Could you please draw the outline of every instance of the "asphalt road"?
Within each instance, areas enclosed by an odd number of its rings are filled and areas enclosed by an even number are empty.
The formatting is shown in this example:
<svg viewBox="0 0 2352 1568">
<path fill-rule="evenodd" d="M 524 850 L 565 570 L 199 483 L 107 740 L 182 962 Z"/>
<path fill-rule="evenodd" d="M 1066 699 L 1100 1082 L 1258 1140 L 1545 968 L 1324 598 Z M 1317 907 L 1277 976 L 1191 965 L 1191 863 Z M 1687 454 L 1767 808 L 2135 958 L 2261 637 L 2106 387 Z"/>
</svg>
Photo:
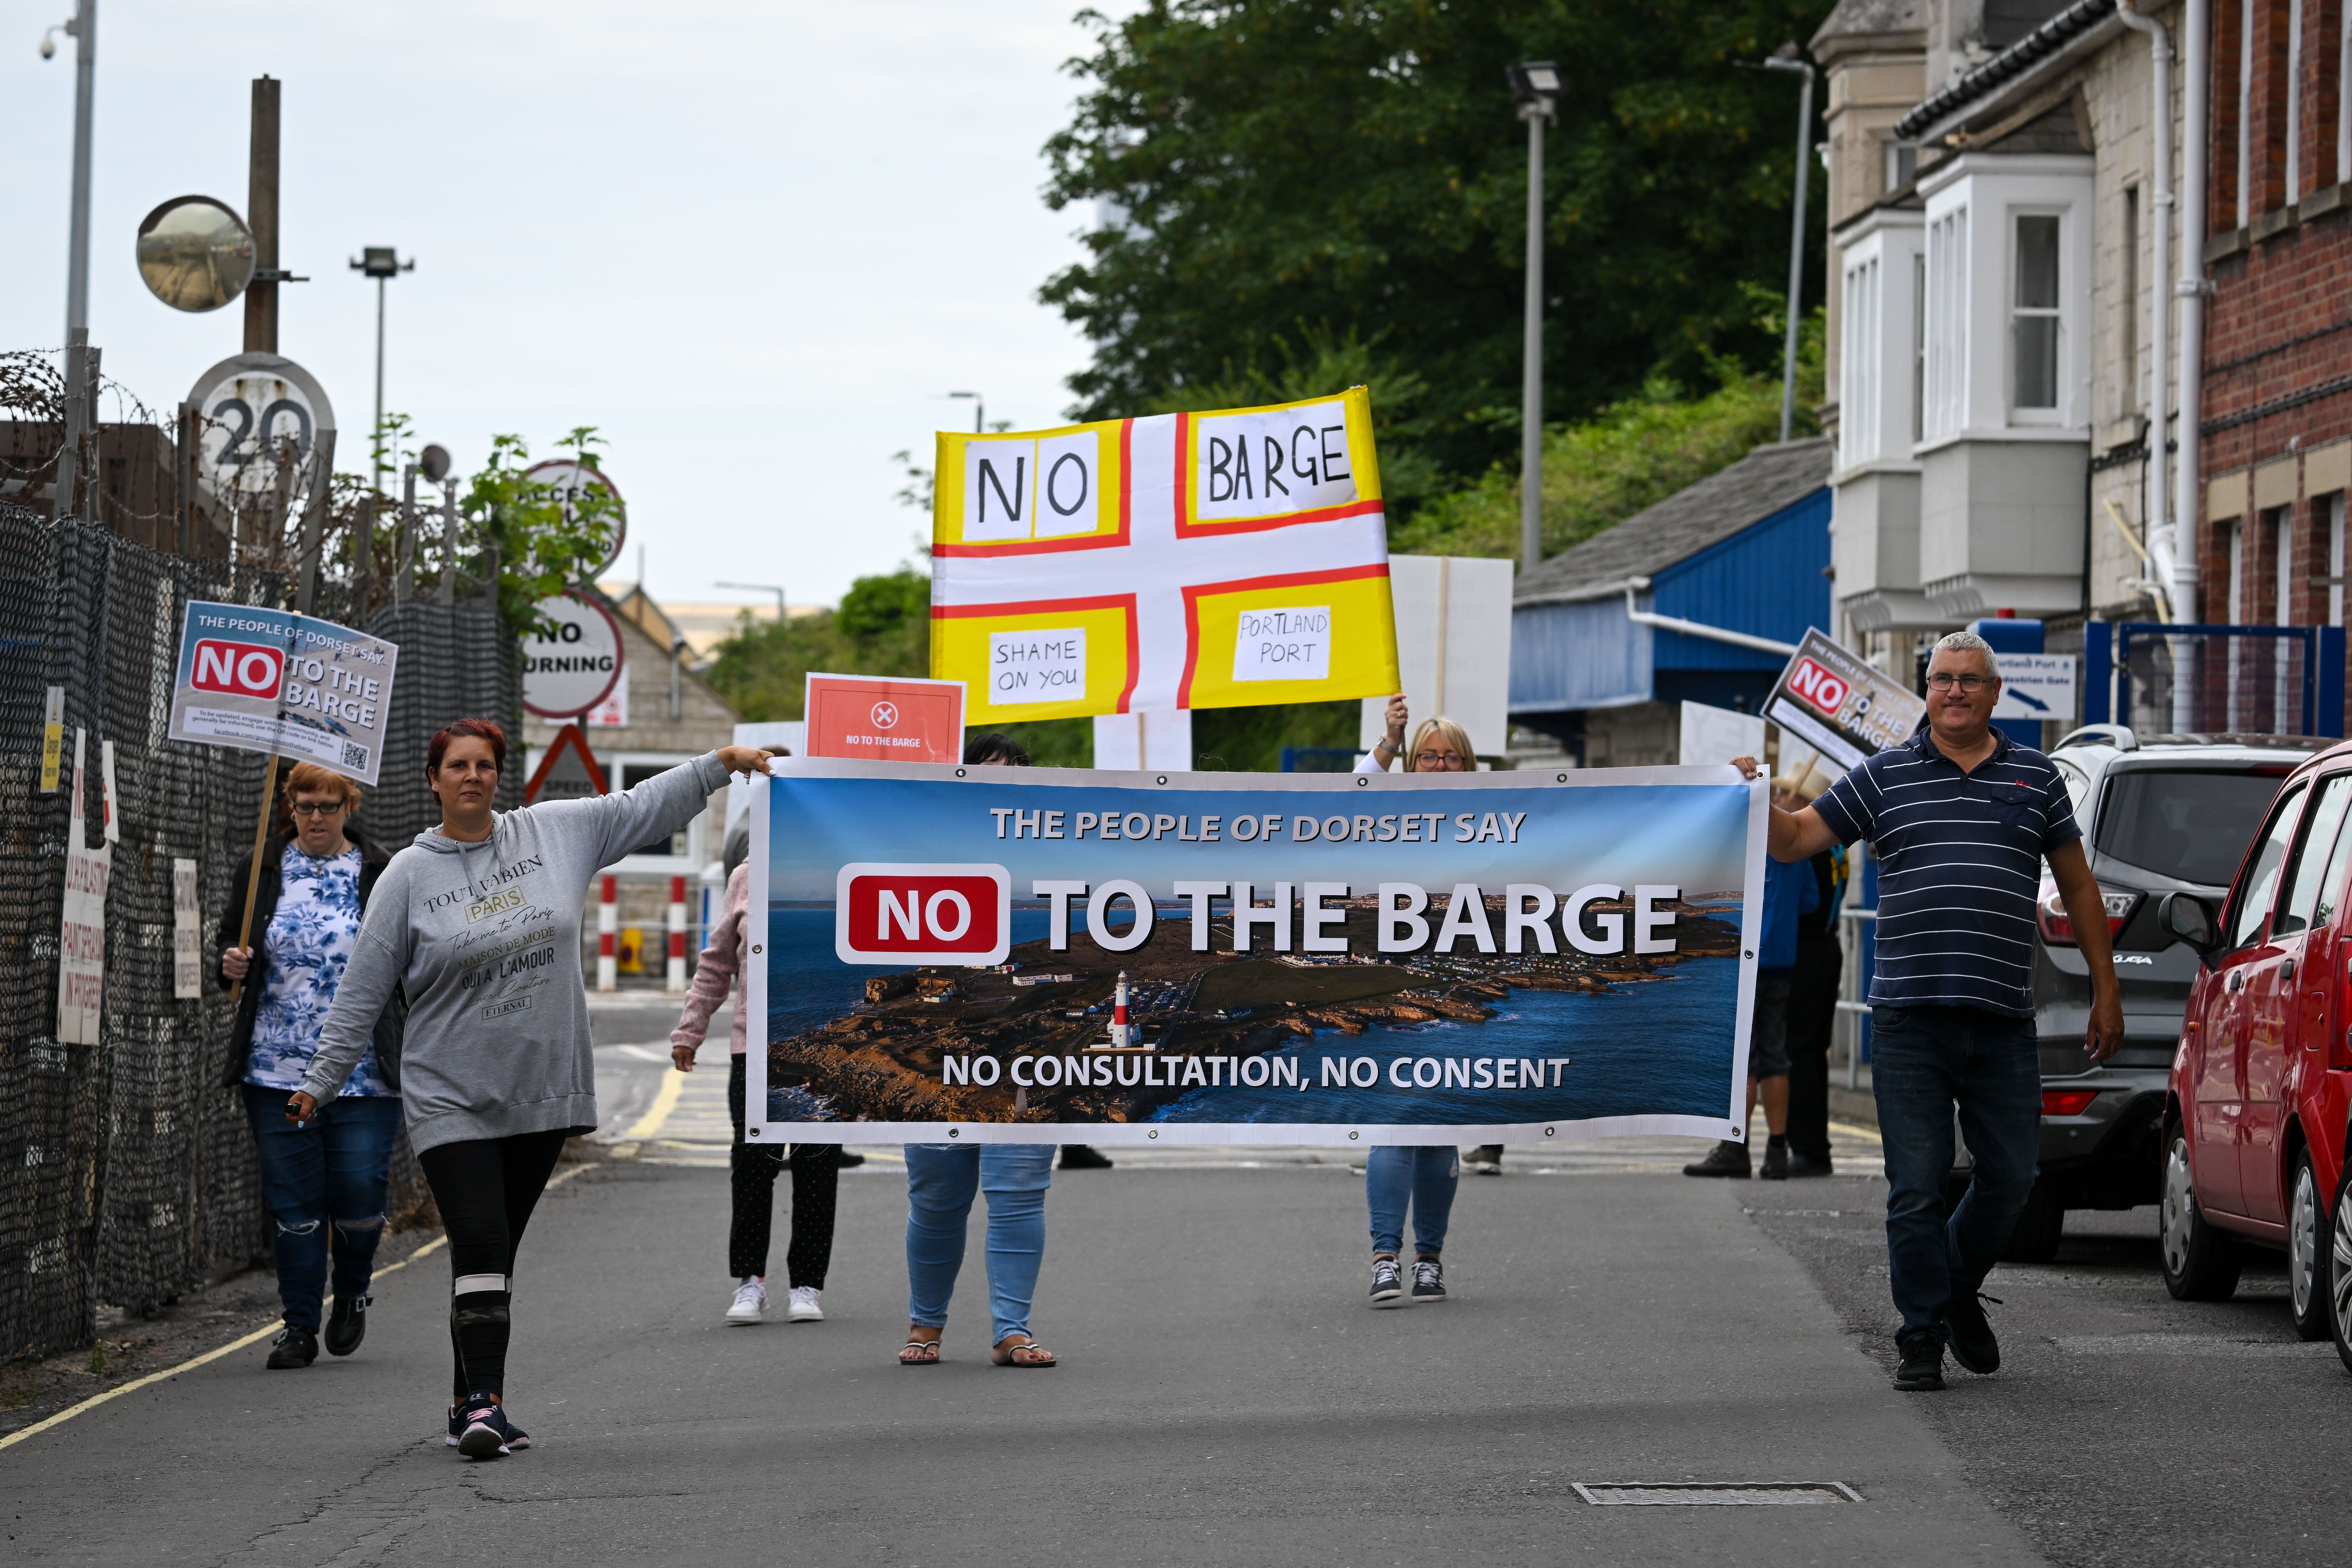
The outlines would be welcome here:
<svg viewBox="0 0 2352 1568">
<path fill-rule="evenodd" d="M 823 1563 L 2326 1563 L 2345 1557 L 2340 1458 L 2352 1429 L 2352 1385 L 2326 1350 L 2293 1342 L 2276 1270 L 2254 1272 L 2237 1303 L 2173 1304 L 2157 1281 L 2147 1215 L 2078 1217 L 2058 1265 L 1997 1275 L 2007 1367 L 1931 1397 L 1890 1390 L 1880 1181 L 1862 1174 L 1790 1184 L 1685 1181 L 1671 1168 L 1693 1150 L 1666 1139 L 1512 1152 L 1503 1179 L 1465 1179 L 1447 1253 L 1454 1300 L 1390 1312 L 1366 1307 L 1361 1184 L 1337 1151 L 1123 1151 L 1113 1172 L 1056 1173 L 1037 1331 L 1066 1364 L 1024 1374 L 987 1365 L 977 1228 L 943 1365 L 902 1370 L 904 1191 L 891 1150 L 845 1175 L 826 1323 L 726 1328 L 723 1075 L 699 1072 L 621 1158 L 569 1179 L 543 1205 L 521 1259 L 509 1398 L 538 1446 L 508 1460 L 469 1465 L 443 1447 L 446 1282 L 435 1258 L 383 1279 L 362 1352 L 298 1373 L 265 1373 L 260 1344 L 121 1397 L 0 1453 L 1 1557 L 13 1563 L 407 1564 L 484 1557 L 595 1565 L 791 1553 Z M 1577 1482 L 1843 1482 L 1864 1500 L 1800 1507 L 1595 1507 Z M 673 1013 L 652 1026 L 598 1016 L 599 1051 L 659 1041 Z M 1869 1169 L 1867 1138 L 1843 1134 L 1842 1168 Z"/>
</svg>

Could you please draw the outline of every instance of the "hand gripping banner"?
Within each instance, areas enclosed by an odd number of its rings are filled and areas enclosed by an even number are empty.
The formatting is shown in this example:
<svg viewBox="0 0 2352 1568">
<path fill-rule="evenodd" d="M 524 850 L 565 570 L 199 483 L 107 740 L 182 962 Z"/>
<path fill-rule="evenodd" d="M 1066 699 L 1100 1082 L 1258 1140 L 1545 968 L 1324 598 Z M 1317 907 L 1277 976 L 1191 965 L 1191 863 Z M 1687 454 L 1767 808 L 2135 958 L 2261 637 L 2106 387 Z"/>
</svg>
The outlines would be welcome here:
<svg viewBox="0 0 2352 1568">
<path fill-rule="evenodd" d="M 1719 767 L 1401 775 L 1152 773 L 780 760 L 753 788 L 748 976 L 748 1140 L 1309 1144 L 1535 1142 L 1614 1134 L 1740 1135 L 1763 881 L 1764 790 Z"/>
<path fill-rule="evenodd" d="M 1383 512 L 1367 391 L 1360 386 L 1335 396 L 1269 407 L 1118 420 L 1013 435 L 939 435 L 934 513 L 932 675 L 967 682 L 971 726 L 1071 716 L 1388 696 L 1399 688 Z"/>
</svg>

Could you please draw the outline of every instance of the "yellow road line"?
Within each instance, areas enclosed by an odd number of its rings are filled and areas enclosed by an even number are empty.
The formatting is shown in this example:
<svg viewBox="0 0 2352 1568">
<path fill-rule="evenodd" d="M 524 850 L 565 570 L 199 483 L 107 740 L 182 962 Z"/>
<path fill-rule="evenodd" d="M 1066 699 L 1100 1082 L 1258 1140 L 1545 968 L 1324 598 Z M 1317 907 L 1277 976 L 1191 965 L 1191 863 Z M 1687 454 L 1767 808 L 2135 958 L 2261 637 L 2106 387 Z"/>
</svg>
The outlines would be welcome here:
<svg viewBox="0 0 2352 1568">
<path fill-rule="evenodd" d="M 1874 1142 L 1883 1142 L 1881 1136 L 1877 1131 L 1854 1124 L 1834 1121 L 1828 1124 L 1832 1131 Z"/>
<path fill-rule="evenodd" d="M 677 1104 L 686 1086 L 688 1076 L 673 1069 L 664 1075 L 664 1080 L 648 1110 L 623 1136 L 625 1141 L 639 1141 L 651 1139 L 658 1133 Z"/>
<path fill-rule="evenodd" d="M 252 1344 L 277 1332 L 281 1324 L 275 1322 L 177 1364 L 100 1393 L 32 1426 L 0 1437 L 0 1450 L 58 1426 L 116 1397 L 192 1370 Z M 433 1239 L 402 1260 L 373 1271 L 373 1280 L 395 1273 L 446 1246 L 446 1235 Z M 557 1174 L 546 1185 L 549 1192 L 589 1168 L 583 1165 Z"/>
</svg>

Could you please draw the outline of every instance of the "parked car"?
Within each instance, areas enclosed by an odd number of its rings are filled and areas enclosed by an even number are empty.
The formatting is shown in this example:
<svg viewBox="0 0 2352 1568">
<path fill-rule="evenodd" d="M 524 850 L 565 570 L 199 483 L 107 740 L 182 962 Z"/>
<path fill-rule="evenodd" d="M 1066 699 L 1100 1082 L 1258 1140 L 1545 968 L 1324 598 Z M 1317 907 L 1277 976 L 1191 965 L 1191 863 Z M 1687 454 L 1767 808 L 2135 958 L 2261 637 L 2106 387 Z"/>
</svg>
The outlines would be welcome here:
<svg viewBox="0 0 2352 1568">
<path fill-rule="evenodd" d="M 2125 1046 L 2105 1064 L 2090 1063 L 2083 1049 L 2092 996 L 2087 967 L 2054 883 L 2045 877 L 2039 898 L 2033 967 L 2043 1093 L 2039 1177 L 2007 1252 L 2018 1261 L 2048 1262 L 2057 1250 L 2067 1209 L 2123 1209 L 2160 1201 L 2160 1138 L 2169 1069 L 2199 964 L 2197 955 L 2160 924 L 2157 909 L 2166 894 L 2186 891 L 2216 908 L 2281 783 L 2326 740 L 2232 734 L 2158 734 L 2142 738 L 2122 726 L 2102 725 L 2075 730 L 2049 752 L 2069 790 L 2093 872 L 2105 897 L 2126 1021 Z"/>
<path fill-rule="evenodd" d="M 2164 1107 L 2161 1227 L 2164 1279 L 2178 1299 L 2221 1300 L 2233 1293 L 2248 1244 L 2285 1250 L 2294 1324 L 2306 1340 L 2332 1335 L 2347 1367 L 2352 1369 L 2352 1197 L 2347 1197 L 2346 1148 L 2352 1115 L 2352 745 L 2337 744 L 2296 767 L 2267 810 L 2223 902 L 2187 889 L 2158 901 L 2158 922 L 2200 955 Z"/>
</svg>

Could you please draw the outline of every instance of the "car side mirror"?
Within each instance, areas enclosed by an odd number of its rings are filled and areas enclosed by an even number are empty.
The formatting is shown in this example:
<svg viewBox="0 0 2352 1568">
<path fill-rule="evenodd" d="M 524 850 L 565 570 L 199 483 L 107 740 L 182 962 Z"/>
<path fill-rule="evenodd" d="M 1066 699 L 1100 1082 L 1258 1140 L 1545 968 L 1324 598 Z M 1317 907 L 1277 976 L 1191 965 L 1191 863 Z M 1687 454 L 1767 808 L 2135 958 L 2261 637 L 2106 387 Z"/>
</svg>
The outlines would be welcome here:
<svg viewBox="0 0 2352 1568">
<path fill-rule="evenodd" d="M 2165 896 L 2158 907 L 2158 924 L 2167 933 L 2195 950 L 2201 960 L 2209 960 L 2218 945 L 2215 917 L 2200 897 L 2183 891 L 2175 891 Z"/>
</svg>

